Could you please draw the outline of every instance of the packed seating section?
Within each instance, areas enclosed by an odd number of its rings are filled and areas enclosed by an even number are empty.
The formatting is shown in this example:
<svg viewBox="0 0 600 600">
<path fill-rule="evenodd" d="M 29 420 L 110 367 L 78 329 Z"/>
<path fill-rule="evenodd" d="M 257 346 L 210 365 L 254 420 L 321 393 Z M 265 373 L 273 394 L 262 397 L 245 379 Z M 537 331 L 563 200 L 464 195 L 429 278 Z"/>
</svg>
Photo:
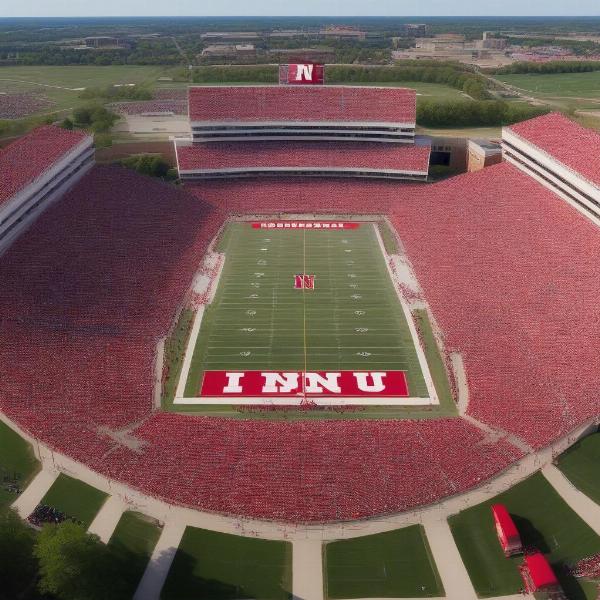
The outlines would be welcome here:
<svg viewBox="0 0 600 600">
<path fill-rule="evenodd" d="M 152 402 L 156 342 L 168 332 L 209 244 L 227 215 L 239 213 L 389 213 L 445 337 L 446 349 L 463 353 L 470 391 L 469 414 L 540 447 L 599 412 L 600 344 L 594 325 L 600 322 L 600 233 L 582 215 L 510 165 L 503 165 L 427 187 L 377 182 L 322 181 L 210 182 L 181 190 L 117 167 L 96 167 L 9 249 L 0 263 L 0 409 L 43 442 L 107 476 L 171 502 L 216 512 L 296 522 L 347 520 L 406 510 L 470 489 L 498 473 L 523 455 L 505 436 L 489 436 L 462 418 L 414 421 L 370 419 L 286 421 L 198 417 L 156 412 Z M 104 432 L 128 427 L 142 445 L 134 450 Z"/>
</svg>

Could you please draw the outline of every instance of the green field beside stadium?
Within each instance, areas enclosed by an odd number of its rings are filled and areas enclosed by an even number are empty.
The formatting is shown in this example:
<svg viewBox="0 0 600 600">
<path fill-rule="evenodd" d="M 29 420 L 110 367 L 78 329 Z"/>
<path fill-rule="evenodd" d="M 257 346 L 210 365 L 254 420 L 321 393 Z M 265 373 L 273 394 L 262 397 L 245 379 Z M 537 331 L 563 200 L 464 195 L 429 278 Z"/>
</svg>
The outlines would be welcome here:
<svg viewBox="0 0 600 600">
<path fill-rule="evenodd" d="M 128 564 L 127 575 L 129 588 L 133 596 L 161 533 L 161 528 L 151 519 L 140 513 L 132 511 L 125 511 L 121 517 L 109 541 L 108 547 L 119 559 Z"/>
<path fill-rule="evenodd" d="M 87 484 L 80 480 L 72 478 L 62 473 L 61 473 L 41 501 L 41 503 L 52 507 L 81 522 L 86 529 L 88 528 L 106 500 L 108 496 L 103 492 Z"/>
<path fill-rule="evenodd" d="M 523 560 L 522 555 L 506 559 L 499 544 L 490 508 L 493 503 L 505 504 L 516 524 L 525 547 L 534 547 L 546 554 L 570 600 L 596 600 L 598 582 L 582 581 L 567 575 L 564 568 L 581 559 L 600 552 L 600 538 L 563 500 L 541 473 L 537 474 L 490 500 L 450 517 L 449 523 L 459 550 L 475 589 L 480 597 L 491 597 L 518 593 L 523 586 L 518 569 Z"/>
<path fill-rule="evenodd" d="M 162 600 L 191 600 L 197 598 L 209 598 L 213 600 L 238 600 L 244 598 L 259 598 L 263 600 L 287 600 L 291 598 L 292 575 L 292 543 L 256 539 L 187 527 L 178 549 L 161 595 Z"/>
<path fill-rule="evenodd" d="M 23 490 L 39 470 L 40 466 L 29 443 L 22 438 L 4 423 L 0 421 L 0 509 L 7 507 L 17 499 L 18 495 L 17 490 Z"/>
<path fill-rule="evenodd" d="M 600 504 L 600 433 L 596 433 L 586 437 L 575 444 L 560 456 L 558 467 L 577 488 L 588 496 L 597 503 Z"/>
<path fill-rule="evenodd" d="M 406 371 L 410 397 L 427 397 L 428 393 L 408 324 L 387 269 L 373 223 L 362 223 L 357 229 L 337 230 L 271 230 L 255 229 L 248 223 L 231 223 L 221 236 L 217 248 L 227 256 L 214 301 L 205 309 L 185 388 L 185 398 L 198 397 L 204 370 L 281 370 L 304 371 L 370 370 L 401 370 Z M 425 355 L 432 371 L 441 402 L 440 406 L 367 407 L 360 415 L 372 417 L 399 416 L 415 418 L 456 415 L 456 409 L 449 391 L 447 377 L 426 314 L 417 315 L 425 341 Z M 172 384 L 163 396 L 164 409 L 215 414 L 235 414 L 236 410 L 226 405 L 174 405 Z M 315 275 L 315 290 L 294 290 L 294 276 L 297 272 Z M 182 328 L 179 323 L 168 345 L 182 348 Z M 173 360 L 167 369 L 178 373 L 182 362 Z"/>
<path fill-rule="evenodd" d="M 330 599 L 372 598 L 395 598 L 440 597 L 444 596 L 444 590 L 429 548 L 423 527 L 418 525 L 383 533 L 333 542 L 326 545 L 324 551 L 324 577 L 326 584 L 326 596 Z"/>
</svg>

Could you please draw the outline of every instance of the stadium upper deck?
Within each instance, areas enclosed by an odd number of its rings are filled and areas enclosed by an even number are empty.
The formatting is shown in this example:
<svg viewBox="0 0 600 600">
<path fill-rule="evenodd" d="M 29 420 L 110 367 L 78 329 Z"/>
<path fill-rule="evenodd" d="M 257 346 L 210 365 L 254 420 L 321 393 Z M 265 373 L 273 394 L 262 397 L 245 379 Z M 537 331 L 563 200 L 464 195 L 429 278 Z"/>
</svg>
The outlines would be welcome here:
<svg viewBox="0 0 600 600">
<path fill-rule="evenodd" d="M 289 175 L 293 176 L 318 175 L 377 177 L 419 180 L 424 181 L 428 174 L 430 146 L 401 146 L 371 143 L 344 142 L 269 142 L 211 143 L 182 146 L 176 145 L 179 173 L 182 178 L 188 180 L 192 179 L 243 176 Z"/>
<path fill-rule="evenodd" d="M 67 189 L 93 162 L 93 139 L 87 133 L 79 131 L 70 131 L 52 126 L 45 126 L 37 129 L 10 144 L 0 152 L 0 251 L 38 214 L 54 199 Z"/>
<path fill-rule="evenodd" d="M 189 88 L 189 114 L 194 141 L 213 141 L 258 139 L 321 139 L 338 140 L 359 139 L 373 141 L 412 143 L 414 137 L 416 114 L 416 94 L 414 90 L 399 88 L 332 86 L 235 86 L 235 94 L 230 86 L 204 86 Z"/>
<path fill-rule="evenodd" d="M 536 118 L 504 128 L 502 142 L 505 158 L 558 193 L 594 218 L 600 218 L 600 134 L 577 124 L 559 113 L 551 113 L 544 116 Z"/>
</svg>

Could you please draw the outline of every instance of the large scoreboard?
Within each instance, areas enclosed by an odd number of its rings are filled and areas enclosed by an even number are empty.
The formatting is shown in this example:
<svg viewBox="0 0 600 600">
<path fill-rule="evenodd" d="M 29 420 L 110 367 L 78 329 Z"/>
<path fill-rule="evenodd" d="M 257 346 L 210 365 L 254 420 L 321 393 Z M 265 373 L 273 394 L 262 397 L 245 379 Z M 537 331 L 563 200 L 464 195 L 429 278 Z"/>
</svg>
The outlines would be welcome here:
<svg viewBox="0 0 600 600">
<path fill-rule="evenodd" d="M 309 63 L 295 63 L 291 64 L 280 65 L 279 70 L 279 83 L 283 85 L 324 85 L 324 72 L 325 68 L 323 64 Z"/>
</svg>

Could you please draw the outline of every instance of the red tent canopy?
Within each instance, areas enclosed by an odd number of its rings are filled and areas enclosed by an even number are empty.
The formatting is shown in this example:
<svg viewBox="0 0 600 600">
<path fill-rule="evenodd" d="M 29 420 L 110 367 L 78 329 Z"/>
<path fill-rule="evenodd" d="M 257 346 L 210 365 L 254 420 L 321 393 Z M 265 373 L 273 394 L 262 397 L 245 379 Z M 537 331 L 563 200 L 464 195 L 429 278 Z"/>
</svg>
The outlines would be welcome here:
<svg viewBox="0 0 600 600">
<path fill-rule="evenodd" d="M 522 548 L 519 532 L 514 522 L 505 506 L 501 504 L 494 504 L 491 508 L 494 519 L 499 540 L 504 551 L 508 555 L 521 552 Z"/>
<path fill-rule="evenodd" d="M 558 581 L 549 563 L 542 553 L 538 552 L 533 554 L 525 556 L 525 563 L 531 579 L 534 585 L 534 590 L 541 590 L 559 585 Z"/>
</svg>

